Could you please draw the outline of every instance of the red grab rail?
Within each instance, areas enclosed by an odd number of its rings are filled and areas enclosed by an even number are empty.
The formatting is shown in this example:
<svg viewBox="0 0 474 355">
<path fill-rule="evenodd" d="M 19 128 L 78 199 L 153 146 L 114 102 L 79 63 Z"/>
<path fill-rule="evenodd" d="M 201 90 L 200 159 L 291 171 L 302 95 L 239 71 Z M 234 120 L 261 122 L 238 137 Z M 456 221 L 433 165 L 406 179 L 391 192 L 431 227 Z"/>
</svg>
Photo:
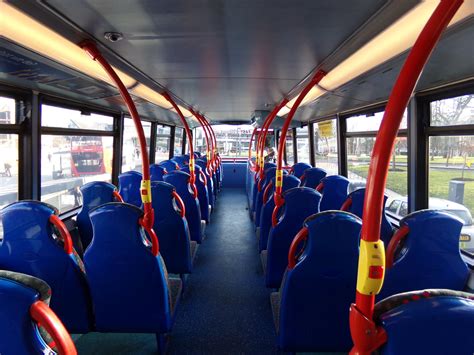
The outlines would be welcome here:
<svg viewBox="0 0 474 355">
<path fill-rule="evenodd" d="M 193 114 L 200 124 L 203 130 L 205 136 L 206 144 L 206 156 L 207 160 L 206 165 L 208 172 L 210 171 L 211 161 L 211 152 L 212 148 L 211 148 L 208 128 L 205 122 L 204 123 L 204 118 L 198 113 L 197 113 L 191 109 L 190 112 Z"/>
<path fill-rule="evenodd" d="M 67 228 L 62 220 L 56 215 L 52 214 L 49 219 L 50 223 L 54 225 L 57 228 L 64 243 L 64 248 L 65 252 L 69 255 L 73 253 L 73 244 L 71 236 Z"/>
<path fill-rule="evenodd" d="M 296 255 L 297 249 L 300 243 L 308 238 L 309 232 L 309 231 L 307 227 L 303 227 L 296 235 L 293 240 L 290 246 L 288 256 L 288 269 L 293 269 L 296 265 L 298 257 L 298 255 Z"/>
<path fill-rule="evenodd" d="M 128 109 L 134 123 L 136 129 L 140 147 L 142 161 L 143 177 L 140 189 L 142 201 L 144 206 L 144 212 L 143 221 L 146 226 L 150 228 L 154 225 L 154 213 L 151 201 L 151 187 L 149 163 L 146 140 L 139 115 L 135 105 L 125 86 L 112 67 L 102 55 L 95 44 L 90 41 L 85 41 L 80 44 L 81 48 L 89 54 L 93 60 L 97 61 L 100 64 L 117 87 Z"/>
<path fill-rule="evenodd" d="M 356 302 L 350 307 L 350 324 L 351 334 L 354 344 L 350 354 L 370 354 L 386 341 L 386 335 L 383 329 L 379 327 L 372 321 L 375 296 L 382 287 L 385 269 L 384 243 L 380 241 L 380 228 L 383 206 L 384 193 L 391 155 L 403 114 L 421 72 L 440 36 L 462 3 L 462 0 L 442 0 L 423 29 L 410 52 L 401 70 L 388 101 L 380 129 L 377 135 L 373 151 L 367 180 L 361 237 L 356 296 Z"/>
</svg>

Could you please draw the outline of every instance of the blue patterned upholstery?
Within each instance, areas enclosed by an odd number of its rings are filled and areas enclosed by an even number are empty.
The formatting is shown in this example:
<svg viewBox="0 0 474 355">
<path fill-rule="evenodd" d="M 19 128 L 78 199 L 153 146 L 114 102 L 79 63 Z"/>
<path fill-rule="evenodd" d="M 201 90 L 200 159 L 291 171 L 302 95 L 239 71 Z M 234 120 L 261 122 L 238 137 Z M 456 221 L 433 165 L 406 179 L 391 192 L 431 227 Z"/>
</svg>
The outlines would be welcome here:
<svg viewBox="0 0 474 355">
<path fill-rule="evenodd" d="M 138 207 L 142 207 L 142 203 L 140 191 L 140 187 L 142 178 L 142 174 L 136 171 L 129 171 L 119 175 L 119 192 L 125 202 L 133 205 Z"/>
<path fill-rule="evenodd" d="M 169 160 L 164 160 L 166 161 L 159 162 L 158 165 L 163 166 L 167 171 L 169 173 L 173 171 L 177 170 L 178 164 L 175 162 L 177 161 Z"/>
<path fill-rule="evenodd" d="M 84 333 L 92 330 L 93 320 L 89 291 L 85 275 L 81 270 L 81 265 L 77 265 L 74 253 L 67 254 L 57 239 L 53 239 L 54 233 L 53 226 L 49 221 L 50 217 L 56 212 L 54 208 L 44 203 L 36 201 L 18 201 L 4 208 L 1 212 L 1 217 L 3 222 L 4 238 L 0 246 L 0 269 L 23 273 L 39 278 L 47 282 L 53 293 L 50 306 L 62 321 L 69 332 Z"/>
<path fill-rule="evenodd" d="M 293 239 L 302 226 L 305 219 L 315 213 L 319 212 L 319 208 L 321 197 L 320 193 L 313 189 L 304 187 L 297 187 L 286 191 L 283 195 L 285 203 L 281 208 L 280 217 L 276 226 L 272 227 L 269 233 L 267 252 L 267 260 L 265 276 L 265 283 L 268 288 L 279 288 L 287 265 L 289 247 Z"/>
<path fill-rule="evenodd" d="M 201 222 L 201 217 L 200 204 L 198 198 L 195 198 L 191 189 L 189 182 L 190 174 L 180 171 L 173 171 L 164 176 L 164 180 L 174 186 L 178 194 L 182 199 L 186 208 L 186 218 L 190 231 L 191 239 L 201 244 L 203 237 Z"/>
<path fill-rule="evenodd" d="M 263 204 L 264 203 L 263 198 L 264 192 L 269 182 L 275 177 L 276 173 L 276 167 L 271 167 L 264 171 L 264 175 L 263 179 L 260 183 L 260 188 L 261 186 L 260 192 L 257 187 L 257 191 L 256 204 L 255 211 L 255 215 L 256 217 L 254 222 L 256 227 L 260 227 L 260 217 Z M 289 174 L 285 171 L 283 171 L 283 175 Z"/>
<path fill-rule="evenodd" d="M 301 178 L 301 186 L 307 186 L 305 187 L 315 188 L 318 186 L 322 179 L 326 177 L 327 173 L 325 170 L 317 167 L 313 167 L 305 170 L 303 175 Z"/>
<path fill-rule="evenodd" d="M 310 164 L 302 162 L 301 162 L 294 164 L 291 169 L 291 174 L 295 176 L 300 179 L 306 170 L 313 167 Z"/>
<path fill-rule="evenodd" d="M 214 186 L 213 179 L 209 174 L 206 168 L 208 166 L 207 165 L 206 161 L 202 159 L 198 159 L 197 161 L 196 159 L 196 166 L 200 166 L 206 176 L 207 182 L 207 189 L 208 197 L 209 205 L 210 203 L 212 209 L 214 209 L 215 205 Z"/>
<path fill-rule="evenodd" d="M 200 166 L 196 164 L 195 167 L 195 183 L 198 193 L 199 204 L 201 213 L 201 219 L 209 223 L 210 221 L 210 209 L 209 196 L 207 186 L 201 176 L 202 170 Z M 183 168 L 182 167 L 182 171 L 189 174 L 189 167 L 187 166 Z"/>
<path fill-rule="evenodd" d="M 151 164 L 150 167 L 150 175 L 151 181 L 163 181 L 163 177 L 167 172 L 166 168 L 164 166 L 157 164 Z"/>
<path fill-rule="evenodd" d="M 359 237 L 361 226 L 360 218 L 346 212 L 338 211 L 328 211 L 311 216 L 303 223 L 308 230 L 308 236 L 306 242 L 294 268 L 288 269 L 283 280 L 278 297 L 273 308 L 276 320 L 278 342 L 278 346 L 285 351 L 300 352 L 348 352 L 352 345 L 349 328 L 349 308 L 354 299 L 359 251 Z"/>
<path fill-rule="evenodd" d="M 349 184 L 350 183 L 348 179 L 342 176 L 336 175 L 330 175 L 332 176 L 327 176 L 320 181 L 324 186 L 321 192 L 322 196 L 320 209 L 321 211 L 332 210 L 336 210 L 340 209 L 342 205 L 345 201 L 347 197 L 348 192 L 347 192 Z"/>
<path fill-rule="evenodd" d="M 108 182 L 95 181 L 86 184 L 80 187 L 83 203 L 80 210 L 77 215 L 77 225 L 84 251 L 90 243 L 93 235 L 92 226 L 89 216 L 89 210 L 105 203 L 114 202 L 114 198 L 113 193 L 116 189 L 116 187 Z"/>
</svg>

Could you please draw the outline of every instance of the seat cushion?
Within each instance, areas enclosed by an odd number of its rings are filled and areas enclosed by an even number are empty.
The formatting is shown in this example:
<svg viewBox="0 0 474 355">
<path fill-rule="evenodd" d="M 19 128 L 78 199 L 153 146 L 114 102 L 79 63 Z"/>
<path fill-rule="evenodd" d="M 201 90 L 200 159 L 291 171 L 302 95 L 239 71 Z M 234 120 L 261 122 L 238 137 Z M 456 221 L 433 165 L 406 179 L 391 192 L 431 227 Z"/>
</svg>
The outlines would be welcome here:
<svg viewBox="0 0 474 355">
<path fill-rule="evenodd" d="M 279 326 L 280 309 L 281 303 L 281 293 L 279 292 L 272 292 L 270 296 L 270 300 L 272 309 L 273 318 L 276 331 L 278 334 Z"/>
<path fill-rule="evenodd" d="M 176 278 L 170 277 L 168 280 L 168 284 L 170 296 L 170 301 L 171 313 L 174 314 L 174 312 L 179 301 L 182 290 L 182 280 L 178 278 Z"/>
</svg>

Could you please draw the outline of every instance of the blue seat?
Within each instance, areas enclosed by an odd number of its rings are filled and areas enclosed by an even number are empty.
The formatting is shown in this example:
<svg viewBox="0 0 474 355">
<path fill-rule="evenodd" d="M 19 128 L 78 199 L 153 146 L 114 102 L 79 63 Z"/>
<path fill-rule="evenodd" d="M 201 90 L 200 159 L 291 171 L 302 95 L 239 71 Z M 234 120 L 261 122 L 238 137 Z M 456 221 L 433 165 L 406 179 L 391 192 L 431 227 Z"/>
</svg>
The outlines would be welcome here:
<svg viewBox="0 0 474 355">
<path fill-rule="evenodd" d="M 255 221 L 255 211 L 257 203 L 258 187 L 258 186 L 260 179 L 260 173 L 258 173 L 256 177 L 254 185 L 252 191 L 252 217 Z M 272 163 L 265 163 L 263 168 L 264 170 L 265 171 L 271 167 L 275 167 L 276 169 L 276 164 Z"/>
<path fill-rule="evenodd" d="M 178 194 L 182 199 L 186 208 L 186 219 L 190 230 L 191 240 L 195 241 L 199 244 L 201 243 L 203 238 L 205 225 L 205 221 L 201 221 L 201 214 L 199 201 L 197 197 L 195 198 L 189 183 L 190 174 L 180 171 L 173 171 L 164 176 L 164 180 L 174 186 Z"/>
<path fill-rule="evenodd" d="M 96 328 L 98 332 L 135 333 L 149 333 L 162 334 L 171 330 L 174 318 L 174 313 L 182 285 L 181 280 L 169 278 L 163 261 L 160 255 L 157 243 L 152 240 L 154 246 L 151 250 L 145 246 L 142 237 L 144 231 L 139 222 L 143 215 L 143 211 L 135 206 L 124 203 L 110 203 L 100 206 L 90 211 L 90 217 L 93 225 L 94 237 L 84 256 L 85 267 L 87 272 L 95 311 Z"/>
<path fill-rule="evenodd" d="M 176 155 L 171 158 L 172 161 L 176 162 L 176 164 L 178 164 L 181 169 L 189 164 L 189 156 L 187 155 Z"/>
<path fill-rule="evenodd" d="M 266 188 L 267 192 L 267 198 L 263 205 L 262 210 L 260 216 L 260 227 L 257 234 L 258 242 L 258 251 L 260 252 L 267 249 L 268 239 L 268 235 L 270 230 L 272 226 L 272 215 L 275 205 L 273 196 L 275 183 L 275 177 L 269 183 Z M 301 181 L 296 177 L 292 175 L 283 175 L 283 181 L 282 192 L 284 192 L 295 187 L 298 187 Z"/>
<path fill-rule="evenodd" d="M 150 167 L 150 177 L 151 181 L 163 181 L 163 176 L 168 173 L 167 172 L 166 168 L 164 166 L 157 164 L 151 164 Z"/>
<path fill-rule="evenodd" d="M 445 290 L 428 289 L 395 295 L 376 304 L 374 312 L 374 320 L 383 327 L 387 335 L 387 342 L 379 349 L 381 355 L 414 354 L 430 354 L 434 355 L 455 354 L 472 354 L 474 347 L 474 337 L 472 337 L 472 329 L 474 329 L 474 294 Z"/>
<path fill-rule="evenodd" d="M 168 173 L 180 169 L 178 164 L 175 161 L 171 160 L 166 160 L 164 161 L 158 163 L 158 164 L 166 169 Z"/>
<path fill-rule="evenodd" d="M 268 245 L 267 250 L 263 250 L 261 254 L 265 272 L 265 283 L 268 288 L 279 288 L 287 265 L 289 247 L 295 236 L 301 228 L 305 219 L 311 215 L 319 212 L 319 208 L 321 197 L 320 193 L 313 189 L 302 187 L 298 187 L 286 191 L 283 195 L 284 203 L 280 210 L 280 216 L 277 224 L 271 228 L 268 238 Z"/>
<path fill-rule="evenodd" d="M 350 336 L 348 310 L 354 298 L 359 251 L 359 236 L 361 228 L 361 220 L 350 213 L 339 211 L 327 211 L 308 217 L 303 224 L 306 229 L 300 232 L 287 256 L 288 267 L 279 292 L 272 293 L 271 300 L 278 340 L 278 346 L 285 351 L 300 352 L 348 352 L 353 344 Z M 298 244 L 304 240 L 305 244 L 303 248 Z"/>
<path fill-rule="evenodd" d="M 142 204 L 140 189 L 142 178 L 142 174 L 136 171 L 129 171 L 119 175 L 119 192 L 125 202 L 136 206 L 140 208 Z"/>
<path fill-rule="evenodd" d="M 207 184 L 208 200 L 212 210 L 215 208 L 214 187 L 213 180 L 212 176 L 210 176 L 206 168 L 207 164 L 205 160 L 199 159 L 197 160 L 196 161 L 196 166 L 200 166 L 205 175 L 207 180 Z"/>
<path fill-rule="evenodd" d="M 354 214 L 359 217 L 362 218 L 363 209 L 365 193 L 365 188 L 362 188 L 355 190 L 349 194 L 341 209 Z M 384 243 L 385 247 L 387 247 L 393 234 L 393 228 L 386 215 L 385 210 L 385 205 L 387 200 L 387 196 L 384 196 L 384 201 L 381 226 L 380 237 Z"/>
<path fill-rule="evenodd" d="M 80 210 L 77 215 L 77 226 L 84 251 L 90 243 L 93 235 L 92 226 L 89 216 L 89 212 L 91 209 L 103 204 L 116 201 L 114 193 L 118 190 L 114 185 L 107 182 L 95 181 L 86 184 L 80 187 L 83 203 Z"/>
<path fill-rule="evenodd" d="M 60 224 L 66 229 L 56 216 L 57 211 L 54 207 L 38 201 L 18 201 L 4 208 L 1 212 L 1 217 L 3 222 L 4 238 L 0 246 L 0 269 L 23 273 L 42 279 L 49 284 L 53 292 L 51 307 L 65 325 L 69 332 L 76 333 L 85 333 L 91 330 L 93 325 L 93 318 L 88 285 L 83 269 L 83 265 L 73 247 L 70 235 L 63 231 L 58 237 L 55 233 L 53 227 L 53 223 Z"/>
<path fill-rule="evenodd" d="M 304 173 L 301 178 L 301 186 L 304 186 L 312 188 L 316 188 L 320 183 L 322 179 L 326 177 L 327 173 L 324 169 L 323 169 L 315 167 L 304 170 Z"/>
<path fill-rule="evenodd" d="M 0 270 L 0 352 L 5 355 L 16 354 L 55 354 L 59 351 L 63 354 L 69 355 L 78 354 L 72 340 L 61 322 L 48 306 L 51 295 L 51 289 L 45 282 L 37 278 L 24 274 Z M 52 335 L 59 334 L 58 338 L 50 336 L 48 329 Z"/>
<path fill-rule="evenodd" d="M 302 179 L 301 178 L 306 170 L 313 167 L 310 164 L 302 162 L 300 162 L 295 164 L 291 167 L 290 174 L 295 176 L 300 179 Z"/>
<path fill-rule="evenodd" d="M 460 255 L 459 242 L 460 234 L 463 224 L 461 220 L 444 212 L 431 210 L 421 210 L 408 215 L 400 221 L 400 229 L 393 237 L 387 249 L 387 268 L 384 285 L 377 299 L 382 299 L 395 294 L 428 288 L 436 288 L 456 290 L 463 290 L 466 286 L 470 271 Z M 404 235 L 403 239 L 398 239 L 399 235 Z"/>
<path fill-rule="evenodd" d="M 177 209 L 179 205 L 177 201 L 178 196 L 173 185 L 165 182 L 157 182 L 153 181 L 151 184 L 152 204 L 155 211 L 154 229 L 159 239 L 160 249 L 160 253 L 165 262 L 168 272 L 176 274 L 192 273 L 193 260 L 197 249 L 197 242 L 191 241 L 188 224 L 186 218 Z"/>
<path fill-rule="evenodd" d="M 326 177 L 322 179 L 320 185 L 318 185 L 317 189 L 322 195 L 320 210 L 322 211 L 331 210 L 339 210 L 347 198 L 348 192 L 349 180 L 342 176 L 336 175 L 326 176 Z"/>
<path fill-rule="evenodd" d="M 272 167 L 267 169 L 264 173 L 264 178 L 259 180 L 257 191 L 256 203 L 255 212 L 255 218 L 254 222 L 257 229 L 260 225 L 260 220 L 261 210 L 264 202 L 263 197 L 265 190 L 269 182 L 275 177 L 276 173 L 276 167 Z M 283 171 L 283 175 L 289 174 L 285 171 Z"/>
<path fill-rule="evenodd" d="M 198 193 L 199 204 L 201 213 L 201 219 L 207 222 L 205 223 L 210 223 L 210 219 L 211 207 L 209 201 L 207 186 L 207 179 L 205 174 L 200 166 L 196 164 L 195 167 L 195 183 Z M 182 167 L 182 171 L 189 174 L 189 167 L 187 166 L 183 168 Z"/>
</svg>

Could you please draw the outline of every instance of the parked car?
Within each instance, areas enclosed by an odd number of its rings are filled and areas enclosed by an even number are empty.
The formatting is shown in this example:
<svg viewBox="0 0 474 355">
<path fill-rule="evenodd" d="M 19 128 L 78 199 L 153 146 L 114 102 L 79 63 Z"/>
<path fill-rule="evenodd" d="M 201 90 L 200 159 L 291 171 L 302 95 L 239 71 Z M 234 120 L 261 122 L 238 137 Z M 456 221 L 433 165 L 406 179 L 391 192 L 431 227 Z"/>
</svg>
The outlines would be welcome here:
<svg viewBox="0 0 474 355">
<path fill-rule="evenodd" d="M 448 200 L 437 198 L 429 198 L 429 208 L 435 210 L 439 210 L 450 214 L 459 218 L 463 221 L 463 225 L 460 237 L 460 248 L 471 253 L 474 253 L 474 228 L 472 216 L 469 210 L 465 206 Z M 386 206 L 386 211 L 389 217 L 399 220 L 408 214 L 408 205 L 406 197 L 397 197 L 388 199 Z"/>
</svg>

